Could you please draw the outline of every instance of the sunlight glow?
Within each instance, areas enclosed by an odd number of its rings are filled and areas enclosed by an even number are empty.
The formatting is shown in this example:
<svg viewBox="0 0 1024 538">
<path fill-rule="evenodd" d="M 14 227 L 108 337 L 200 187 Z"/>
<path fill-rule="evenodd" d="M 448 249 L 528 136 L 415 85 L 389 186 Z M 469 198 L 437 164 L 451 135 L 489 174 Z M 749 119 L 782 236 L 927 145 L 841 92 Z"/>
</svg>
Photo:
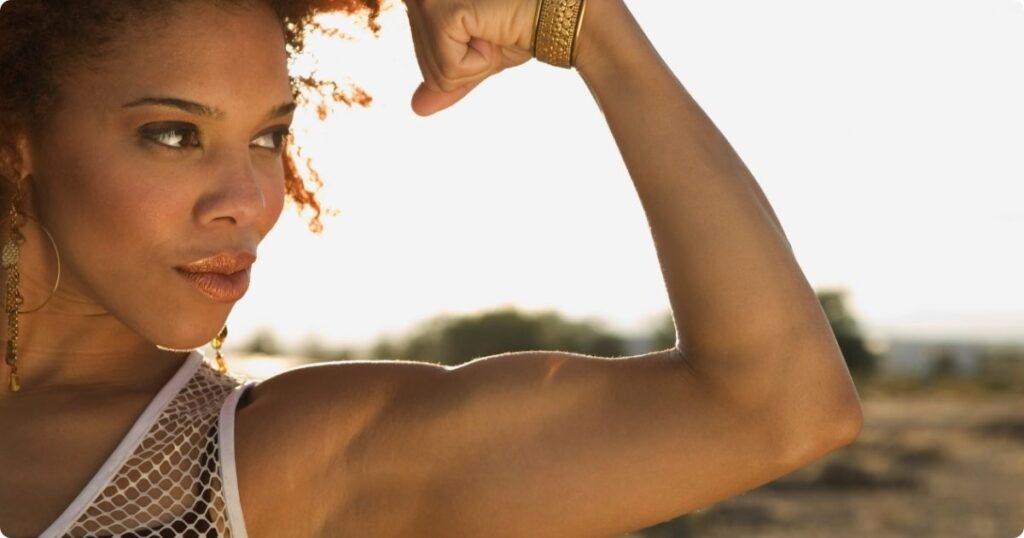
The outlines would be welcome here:
<svg viewBox="0 0 1024 538">
<path fill-rule="evenodd" d="M 1020 338 L 1024 324 L 1024 255 L 1014 246 L 1024 223 L 1018 201 L 1024 197 L 1024 162 L 1016 157 L 1024 143 L 1024 71 L 1024 37 L 1018 17 L 1001 17 L 995 2 L 937 4 L 920 0 L 896 4 L 875 0 L 853 8 L 804 0 L 767 4 L 750 0 L 726 5 L 628 2 L 632 11 L 672 69 L 730 141 L 757 178 L 783 224 L 809 282 L 815 287 L 846 286 L 856 314 L 878 333 L 951 334 Z M 557 308 L 568 316 L 598 315 L 620 330 L 639 330 L 668 303 L 649 230 L 631 181 L 595 102 L 576 74 L 533 61 L 489 79 L 453 107 L 425 119 L 412 114 L 408 101 L 421 79 L 403 8 L 382 14 L 380 40 L 354 25 L 353 40 L 311 41 L 310 51 L 320 56 L 319 75 L 354 81 L 375 97 L 369 109 L 340 107 L 322 124 L 300 114 L 304 145 L 327 183 L 320 195 L 341 214 L 326 220 L 323 236 L 309 235 L 302 220 L 285 215 L 265 242 L 250 294 L 236 306 L 230 321 L 240 334 L 264 325 L 295 341 L 313 333 L 337 342 L 364 342 L 383 332 L 393 333 L 440 311 L 470 311 L 510 303 L 526 308 Z M 571 129 L 578 158 L 556 151 L 566 136 L 560 126 Z"/>
</svg>

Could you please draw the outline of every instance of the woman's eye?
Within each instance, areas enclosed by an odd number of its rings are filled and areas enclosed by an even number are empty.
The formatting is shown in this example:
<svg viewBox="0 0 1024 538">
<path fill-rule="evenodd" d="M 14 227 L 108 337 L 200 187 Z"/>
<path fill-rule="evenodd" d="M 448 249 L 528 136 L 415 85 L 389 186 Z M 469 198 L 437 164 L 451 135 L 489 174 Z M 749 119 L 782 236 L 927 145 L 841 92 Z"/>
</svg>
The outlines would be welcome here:
<svg viewBox="0 0 1024 538">
<path fill-rule="evenodd" d="M 278 151 L 283 149 L 284 138 L 288 135 L 289 129 L 287 128 L 280 128 L 264 134 L 256 138 L 253 143 L 255 146 L 274 151 Z"/>
<path fill-rule="evenodd" d="M 140 131 L 143 137 L 159 145 L 169 149 L 182 150 L 201 147 L 198 130 L 195 126 L 187 124 L 156 124 L 143 127 Z M 283 150 L 284 140 L 289 133 L 288 127 L 282 127 L 263 134 L 252 141 L 253 146 L 277 152 Z"/>
<path fill-rule="evenodd" d="M 200 146 L 197 128 L 193 126 L 185 124 L 173 124 L 170 126 L 151 126 L 143 129 L 142 135 L 156 143 L 171 149 L 182 150 Z"/>
</svg>

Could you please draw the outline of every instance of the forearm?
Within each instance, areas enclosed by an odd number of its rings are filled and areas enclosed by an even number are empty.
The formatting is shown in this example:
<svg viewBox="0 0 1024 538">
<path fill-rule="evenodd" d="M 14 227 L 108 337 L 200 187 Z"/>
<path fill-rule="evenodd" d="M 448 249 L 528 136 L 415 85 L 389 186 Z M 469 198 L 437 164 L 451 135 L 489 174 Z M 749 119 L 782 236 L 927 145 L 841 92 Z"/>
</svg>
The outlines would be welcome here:
<svg viewBox="0 0 1024 538">
<path fill-rule="evenodd" d="M 803 395 L 789 402 L 795 406 L 839 399 L 856 400 L 855 391 L 829 325 L 814 292 L 801 271 L 778 220 L 757 182 L 724 137 L 661 59 L 621 0 L 589 0 L 580 37 L 577 68 L 604 114 L 637 191 L 649 223 L 663 273 L 683 353 L 696 372 L 735 395 L 761 401 L 794 389 Z"/>
</svg>

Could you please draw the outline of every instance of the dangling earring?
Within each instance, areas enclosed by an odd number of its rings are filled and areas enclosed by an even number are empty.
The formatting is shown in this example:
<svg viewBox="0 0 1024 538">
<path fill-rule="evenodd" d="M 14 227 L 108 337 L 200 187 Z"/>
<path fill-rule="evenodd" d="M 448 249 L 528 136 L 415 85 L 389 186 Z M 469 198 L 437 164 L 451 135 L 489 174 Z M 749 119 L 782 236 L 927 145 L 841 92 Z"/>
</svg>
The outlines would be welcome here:
<svg viewBox="0 0 1024 538">
<path fill-rule="evenodd" d="M 16 203 L 12 201 L 10 210 L 11 226 L 9 239 L 4 245 L 2 252 L 2 266 L 7 271 L 5 301 L 5 309 L 8 321 L 8 339 L 6 348 L 5 361 L 11 369 L 9 376 L 9 391 L 16 392 L 20 390 L 17 367 L 18 311 L 23 299 L 18 288 L 20 281 L 20 276 L 18 271 L 19 247 L 24 241 L 24 237 L 20 232 Z"/>
<path fill-rule="evenodd" d="M 38 307 L 31 310 L 18 310 L 24 301 L 19 289 L 20 275 L 17 265 L 20 257 L 20 245 L 25 242 L 25 238 L 20 229 L 22 224 L 19 220 L 20 215 L 17 209 L 17 202 L 20 196 L 15 196 L 12 201 L 9 214 L 11 220 L 10 227 L 10 235 L 7 242 L 3 246 L 0 258 L 0 264 L 7 272 L 5 289 L 5 310 L 8 321 L 8 339 L 6 348 L 5 361 L 10 368 L 9 381 L 9 390 L 14 393 L 20 390 L 19 376 L 17 370 L 17 344 L 19 328 L 18 319 L 18 314 L 28 314 L 39 310 L 45 306 L 53 296 L 58 288 L 61 274 L 61 266 L 59 250 L 51 233 L 41 222 L 27 214 L 23 216 L 36 221 L 46 234 L 56 253 L 57 265 L 57 277 L 54 286 L 46 300 Z"/>
<path fill-rule="evenodd" d="M 226 324 L 212 341 L 211 344 L 216 353 L 215 357 L 217 361 L 218 371 L 221 373 L 227 373 L 227 367 L 220 350 L 227 335 L 227 327 Z"/>
</svg>

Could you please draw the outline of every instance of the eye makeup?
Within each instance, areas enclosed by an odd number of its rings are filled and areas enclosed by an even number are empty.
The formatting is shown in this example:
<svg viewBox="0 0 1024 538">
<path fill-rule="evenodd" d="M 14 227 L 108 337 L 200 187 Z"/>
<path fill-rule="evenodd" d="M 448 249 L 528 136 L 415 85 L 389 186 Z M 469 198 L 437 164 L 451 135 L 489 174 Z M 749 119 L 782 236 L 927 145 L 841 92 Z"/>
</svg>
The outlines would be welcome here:
<svg viewBox="0 0 1024 538">
<path fill-rule="evenodd" d="M 172 151 L 182 151 L 201 147 L 199 131 L 195 125 L 189 123 L 175 122 L 161 122 L 148 124 L 139 128 L 138 133 L 141 140 Z M 284 140 L 290 133 L 290 127 L 286 125 L 279 125 L 255 137 L 254 141 L 268 137 L 272 137 L 270 146 L 255 143 L 251 144 L 257 148 L 277 153 L 283 150 Z"/>
<path fill-rule="evenodd" d="M 187 123 L 179 123 L 169 122 L 167 123 L 155 123 L 142 126 L 139 130 L 140 137 L 144 140 L 162 147 L 168 149 L 181 151 L 193 147 L 199 147 L 198 130 L 194 125 Z M 180 144 L 188 142 L 184 147 L 173 144 Z"/>
<path fill-rule="evenodd" d="M 279 126 L 260 135 L 254 140 L 258 140 L 265 137 L 270 136 L 272 137 L 272 147 L 258 146 L 259 148 L 279 153 L 283 150 L 285 138 L 290 134 L 290 128 L 287 126 Z"/>
</svg>

